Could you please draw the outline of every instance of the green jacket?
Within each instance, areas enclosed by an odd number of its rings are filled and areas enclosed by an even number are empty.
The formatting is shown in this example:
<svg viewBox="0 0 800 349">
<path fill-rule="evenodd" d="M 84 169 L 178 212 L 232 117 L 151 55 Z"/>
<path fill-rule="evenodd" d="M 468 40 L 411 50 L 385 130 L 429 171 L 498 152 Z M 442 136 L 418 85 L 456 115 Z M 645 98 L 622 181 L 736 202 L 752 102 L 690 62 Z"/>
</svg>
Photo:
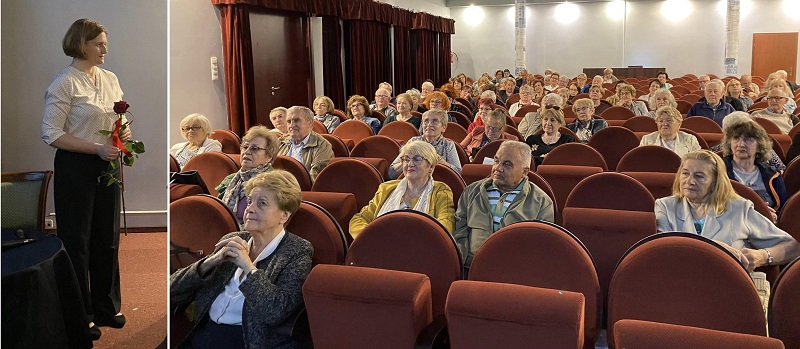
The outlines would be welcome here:
<svg viewBox="0 0 800 349">
<path fill-rule="evenodd" d="M 493 232 L 493 223 L 490 203 L 488 199 L 487 188 L 491 187 L 493 183 L 491 177 L 473 183 L 466 187 L 459 200 L 455 214 L 456 223 L 454 237 L 464 260 L 465 266 L 469 267 L 475 254 L 484 242 Z M 552 201 L 543 190 L 531 183 L 526 178 L 521 191 L 510 204 L 500 223 L 501 228 L 516 222 L 528 220 L 538 220 L 550 222 L 554 222 L 554 209 Z"/>
</svg>

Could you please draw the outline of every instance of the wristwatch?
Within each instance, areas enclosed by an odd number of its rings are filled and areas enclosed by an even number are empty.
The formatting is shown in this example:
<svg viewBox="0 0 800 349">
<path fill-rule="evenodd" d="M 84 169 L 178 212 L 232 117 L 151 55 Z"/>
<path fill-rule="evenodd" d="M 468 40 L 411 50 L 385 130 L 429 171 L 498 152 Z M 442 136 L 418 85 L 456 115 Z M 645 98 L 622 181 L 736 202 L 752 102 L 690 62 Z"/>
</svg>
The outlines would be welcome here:
<svg viewBox="0 0 800 349">
<path fill-rule="evenodd" d="M 767 260 L 767 264 L 765 265 L 770 266 L 774 261 L 773 256 L 771 254 L 769 250 L 765 248 L 766 249 L 762 249 L 767 252 L 768 256 Z"/>
</svg>

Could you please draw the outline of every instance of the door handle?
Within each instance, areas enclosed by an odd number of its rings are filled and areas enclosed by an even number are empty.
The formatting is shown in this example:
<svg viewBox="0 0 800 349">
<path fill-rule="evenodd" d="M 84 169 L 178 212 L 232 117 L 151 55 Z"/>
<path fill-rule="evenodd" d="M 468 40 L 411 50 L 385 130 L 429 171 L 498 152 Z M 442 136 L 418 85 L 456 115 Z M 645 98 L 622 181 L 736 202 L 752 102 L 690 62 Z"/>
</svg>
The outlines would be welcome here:
<svg viewBox="0 0 800 349">
<path fill-rule="evenodd" d="M 274 90 L 278 90 L 281 88 L 279 87 L 272 86 L 271 89 L 271 90 L 276 91 Z"/>
</svg>

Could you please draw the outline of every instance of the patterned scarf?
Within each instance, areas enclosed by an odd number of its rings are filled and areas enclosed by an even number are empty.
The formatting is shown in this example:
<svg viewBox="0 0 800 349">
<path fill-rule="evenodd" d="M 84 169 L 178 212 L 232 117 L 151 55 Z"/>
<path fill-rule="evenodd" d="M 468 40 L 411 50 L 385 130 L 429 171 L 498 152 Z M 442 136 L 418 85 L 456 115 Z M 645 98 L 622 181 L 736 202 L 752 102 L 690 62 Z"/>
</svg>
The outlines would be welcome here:
<svg viewBox="0 0 800 349">
<path fill-rule="evenodd" d="M 245 191 L 245 183 L 249 180 L 262 173 L 270 171 L 274 168 L 270 163 L 266 163 L 246 171 L 240 169 L 234 176 L 227 187 L 224 195 L 222 201 L 232 208 L 233 212 L 236 213 L 238 209 L 238 203 L 246 196 Z"/>
</svg>

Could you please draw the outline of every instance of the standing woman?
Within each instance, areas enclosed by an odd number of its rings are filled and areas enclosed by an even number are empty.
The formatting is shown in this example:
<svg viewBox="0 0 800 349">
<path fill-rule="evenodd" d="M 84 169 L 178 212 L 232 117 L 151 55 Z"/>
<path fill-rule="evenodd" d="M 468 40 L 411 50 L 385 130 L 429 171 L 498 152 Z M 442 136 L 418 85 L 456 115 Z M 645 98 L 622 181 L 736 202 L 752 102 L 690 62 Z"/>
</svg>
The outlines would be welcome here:
<svg viewBox="0 0 800 349">
<path fill-rule="evenodd" d="M 115 102 L 122 100 L 123 94 L 115 73 L 99 68 L 108 50 L 107 31 L 100 23 L 86 19 L 79 19 L 72 24 L 66 33 L 62 43 L 63 53 L 73 58 L 71 64 L 57 75 L 46 91 L 42 131 L 42 138 L 48 144 L 57 148 L 54 164 L 55 171 L 54 188 L 55 208 L 59 218 L 59 235 L 73 263 L 89 321 L 90 333 L 95 340 L 102 334 L 97 326 L 121 328 L 125 325 L 125 318 L 120 312 L 121 301 L 118 259 L 120 196 L 119 187 L 97 182 L 103 171 L 109 170 L 109 161 L 115 161 L 120 155 L 120 149 L 112 145 L 110 136 L 100 134 L 99 130 L 112 130 L 118 117 L 113 108 Z M 127 128 L 120 135 L 123 142 L 131 139 L 131 131 Z"/>
</svg>

